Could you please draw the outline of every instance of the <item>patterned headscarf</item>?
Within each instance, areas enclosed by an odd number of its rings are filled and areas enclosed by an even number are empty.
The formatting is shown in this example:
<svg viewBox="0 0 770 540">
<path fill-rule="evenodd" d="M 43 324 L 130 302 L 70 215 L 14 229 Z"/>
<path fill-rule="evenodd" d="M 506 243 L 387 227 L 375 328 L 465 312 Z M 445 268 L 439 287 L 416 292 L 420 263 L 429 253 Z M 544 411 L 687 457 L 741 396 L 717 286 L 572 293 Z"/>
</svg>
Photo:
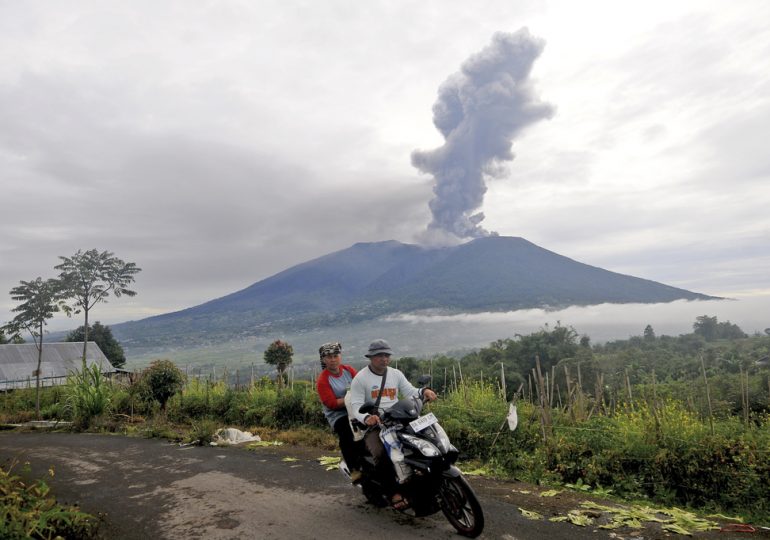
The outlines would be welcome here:
<svg viewBox="0 0 770 540">
<path fill-rule="evenodd" d="M 330 342 L 322 345 L 319 349 L 320 362 L 323 369 L 326 367 L 324 359 L 327 356 L 331 356 L 336 355 L 341 353 L 342 349 L 341 343 L 337 342 Z"/>
</svg>

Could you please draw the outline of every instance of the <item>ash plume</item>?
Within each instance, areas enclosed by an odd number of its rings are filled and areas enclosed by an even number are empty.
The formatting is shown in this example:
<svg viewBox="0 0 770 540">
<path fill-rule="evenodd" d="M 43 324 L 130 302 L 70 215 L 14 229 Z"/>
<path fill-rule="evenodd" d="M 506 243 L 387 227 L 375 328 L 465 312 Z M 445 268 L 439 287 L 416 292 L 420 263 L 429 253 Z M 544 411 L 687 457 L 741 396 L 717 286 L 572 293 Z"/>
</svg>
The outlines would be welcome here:
<svg viewBox="0 0 770 540">
<path fill-rule="evenodd" d="M 490 45 L 466 60 L 458 73 L 452 75 L 439 87 L 438 98 L 433 107 L 433 123 L 446 139 L 442 146 L 430 151 L 415 150 L 411 157 L 413 166 L 434 177 L 434 197 L 429 204 L 432 214 L 432 220 L 423 236 L 427 240 L 440 238 L 444 240 L 482 237 L 497 234 L 486 230 L 480 224 L 484 218 L 483 212 L 473 213 L 482 205 L 486 187 L 486 177 L 498 175 L 503 163 L 515 159 L 511 149 L 513 140 L 525 127 L 553 115 L 553 106 L 539 100 L 529 80 L 532 65 L 543 49 L 545 42 L 530 35 L 528 29 L 523 28 L 514 33 L 495 33 Z"/>
</svg>

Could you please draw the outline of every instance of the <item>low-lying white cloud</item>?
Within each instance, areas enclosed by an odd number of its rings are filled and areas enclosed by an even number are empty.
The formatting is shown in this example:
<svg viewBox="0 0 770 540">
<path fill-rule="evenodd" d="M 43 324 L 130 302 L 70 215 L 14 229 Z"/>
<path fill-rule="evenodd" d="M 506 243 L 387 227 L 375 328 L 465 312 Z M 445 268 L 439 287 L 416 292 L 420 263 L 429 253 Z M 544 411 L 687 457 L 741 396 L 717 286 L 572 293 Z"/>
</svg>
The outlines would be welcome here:
<svg viewBox="0 0 770 540">
<path fill-rule="evenodd" d="M 589 335 L 595 342 L 627 338 L 634 335 L 641 335 L 647 324 L 651 325 L 658 335 L 678 335 L 691 332 L 695 318 L 702 315 L 715 316 L 721 321 L 730 321 L 739 325 L 746 333 L 763 332 L 765 328 L 770 328 L 770 290 L 766 294 L 728 300 L 688 301 L 684 300 L 658 304 L 604 304 L 592 306 L 574 306 L 559 310 L 528 309 L 505 312 L 492 312 L 455 314 L 415 313 L 401 314 L 385 318 L 387 322 L 437 326 L 458 325 L 482 329 L 486 336 L 499 332 L 499 338 L 511 337 L 515 334 L 527 334 L 548 326 L 552 327 L 557 324 L 574 327 L 580 334 Z"/>
</svg>

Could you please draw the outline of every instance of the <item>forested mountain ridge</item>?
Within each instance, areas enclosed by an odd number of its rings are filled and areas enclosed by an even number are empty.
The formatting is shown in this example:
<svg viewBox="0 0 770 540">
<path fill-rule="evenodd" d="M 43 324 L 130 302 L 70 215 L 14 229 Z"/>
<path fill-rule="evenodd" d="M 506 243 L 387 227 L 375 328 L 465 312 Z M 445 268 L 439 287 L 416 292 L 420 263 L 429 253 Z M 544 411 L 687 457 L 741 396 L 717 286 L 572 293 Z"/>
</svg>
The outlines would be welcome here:
<svg viewBox="0 0 770 540">
<path fill-rule="evenodd" d="M 653 303 L 714 298 L 705 295 L 583 264 L 545 249 L 519 237 L 486 237 L 453 247 L 429 248 L 392 241 L 356 244 L 350 247 L 295 266 L 229 295 L 180 311 L 112 326 L 115 333 L 123 342 L 169 344 L 179 341 L 207 341 L 261 334 L 282 329 L 300 329 L 355 322 L 392 314 L 422 310 L 438 310 L 446 312 L 499 311 L 532 308 L 549 308 L 606 303 Z"/>
</svg>

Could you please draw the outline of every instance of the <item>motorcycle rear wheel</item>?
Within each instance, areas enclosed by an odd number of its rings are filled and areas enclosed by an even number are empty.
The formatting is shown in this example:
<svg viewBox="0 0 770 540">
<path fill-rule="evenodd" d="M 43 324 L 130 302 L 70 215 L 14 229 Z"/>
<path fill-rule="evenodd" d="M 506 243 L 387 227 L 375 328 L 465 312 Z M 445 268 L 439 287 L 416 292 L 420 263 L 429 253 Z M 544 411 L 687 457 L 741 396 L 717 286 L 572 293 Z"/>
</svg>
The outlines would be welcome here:
<svg viewBox="0 0 770 540">
<path fill-rule="evenodd" d="M 475 494 L 470 486 L 462 476 L 456 477 L 444 477 L 439 492 L 442 511 L 454 528 L 463 536 L 474 538 L 480 535 L 484 527 L 484 518 L 481 506 Z"/>
</svg>

